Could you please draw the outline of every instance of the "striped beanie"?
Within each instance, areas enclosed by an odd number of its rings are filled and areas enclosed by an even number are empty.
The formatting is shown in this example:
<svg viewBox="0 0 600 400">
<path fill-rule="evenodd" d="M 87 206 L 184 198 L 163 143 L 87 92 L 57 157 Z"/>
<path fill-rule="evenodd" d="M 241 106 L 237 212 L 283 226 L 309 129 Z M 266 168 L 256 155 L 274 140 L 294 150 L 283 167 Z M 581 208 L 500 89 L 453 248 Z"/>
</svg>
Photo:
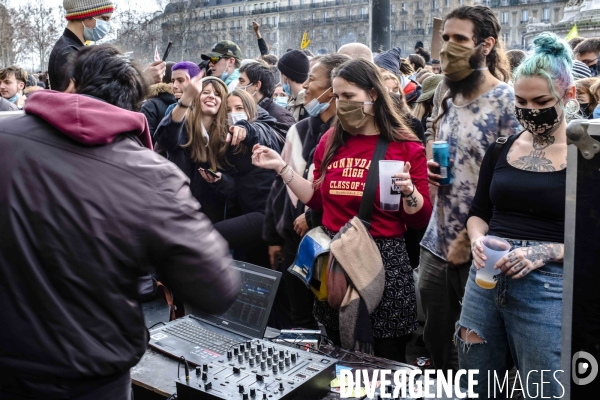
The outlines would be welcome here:
<svg viewBox="0 0 600 400">
<path fill-rule="evenodd" d="M 112 13 L 114 11 L 115 5 L 113 1 L 107 0 L 63 0 L 63 6 L 65 10 L 67 20 L 80 20 L 108 13 Z"/>
<path fill-rule="evenodd" d="M 572 74 L 575 80 L 589 78 L 592 76 L 590 69 L 586 64 L 581 61 L 577 60 L 573 60 L 573 63 Z"/>
</svg>

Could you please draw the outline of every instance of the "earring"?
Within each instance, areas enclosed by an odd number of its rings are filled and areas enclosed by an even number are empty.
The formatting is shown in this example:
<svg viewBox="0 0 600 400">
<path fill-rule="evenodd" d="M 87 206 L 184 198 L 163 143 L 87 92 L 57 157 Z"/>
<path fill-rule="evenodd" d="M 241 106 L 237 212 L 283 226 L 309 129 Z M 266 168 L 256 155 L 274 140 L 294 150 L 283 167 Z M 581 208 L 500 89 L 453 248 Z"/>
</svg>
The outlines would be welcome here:
<svg viewBox="0 0 600 400">
<path fill-rule="evenodd" d="M 570 99 L 565 105 L 565 110 L 567 114 L 572 115 L 577 114 L 580 110 L 580 105 L 578 101 L 574 99 Z"/>
</svg>

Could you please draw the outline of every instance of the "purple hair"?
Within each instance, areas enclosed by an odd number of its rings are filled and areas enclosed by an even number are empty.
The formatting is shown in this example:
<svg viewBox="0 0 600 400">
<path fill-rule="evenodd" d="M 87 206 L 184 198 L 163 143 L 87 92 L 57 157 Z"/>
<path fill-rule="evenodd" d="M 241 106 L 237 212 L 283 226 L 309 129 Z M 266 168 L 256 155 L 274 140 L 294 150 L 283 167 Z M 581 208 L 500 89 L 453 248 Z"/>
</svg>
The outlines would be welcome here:
<svg viewBox="0 0 600 400">
<path fill-rule="evenodd" d="M 200 73 L 200 69 L 197 64 L 187 61 L 183 61 L 177 63 L 173 66 L 171 71 L 173 72 L 177 70 L 186 70 L 190 77 L 190 78 L 194 78 L 196 76 Z"/>
</svg>

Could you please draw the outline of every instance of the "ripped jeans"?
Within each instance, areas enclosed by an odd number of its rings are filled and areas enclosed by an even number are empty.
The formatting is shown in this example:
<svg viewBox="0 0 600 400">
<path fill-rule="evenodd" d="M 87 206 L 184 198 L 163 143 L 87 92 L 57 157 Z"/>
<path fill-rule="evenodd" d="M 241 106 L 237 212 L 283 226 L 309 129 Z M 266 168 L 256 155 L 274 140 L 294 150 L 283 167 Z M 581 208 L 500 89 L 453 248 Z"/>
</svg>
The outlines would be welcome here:
<svg viewBox="0 0 600 400">
<path fill-rule="evenodd" d="M 531 272 L 523 278 L 516 279 L 500 274 L 495 289 L 483 289 L 475 283 L 476 268 L 471 266 L 462 306 L 461 315 L 456 327 L 455 342 L 458 348 L 460 369 L 479 369 L 478 384 L 474 389 L 480 398 L 509 398 L 512 388 L 504 382 L 504 394 L 500 394 L 506 372 L 506 361 L 507 349 L 510 351 L 519 373 L 522 390 L 514 393 L 522 393 L 524 398 L 562 397 L 564 390 L 560 382 L 561 377 L 560 368 L 563 272 L 563 264 L 558 262 L 549 262 L 544 266 Z M 460 331 L 463 326 L 468 333 L 472 331 L 482 339 L 483 343 L 468 343 L 461 339 Z M 541 242 L 507 240 L 512 244 L 511 252 L 514 248 L 534 246 Z M 462 376 L 461 387 L 467 388 L 466 376 Z M 495 382 L 495 372 L 498 377 Z"/>
</svg>

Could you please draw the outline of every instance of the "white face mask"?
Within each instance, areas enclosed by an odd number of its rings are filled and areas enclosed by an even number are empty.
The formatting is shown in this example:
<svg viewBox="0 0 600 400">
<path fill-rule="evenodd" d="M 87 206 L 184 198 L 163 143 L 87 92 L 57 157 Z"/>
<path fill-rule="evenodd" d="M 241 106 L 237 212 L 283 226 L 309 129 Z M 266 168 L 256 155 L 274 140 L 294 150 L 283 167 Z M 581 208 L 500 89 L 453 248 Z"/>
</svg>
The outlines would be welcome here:
<svg viewBox="0 0 600 400">
<path fill-rule="evenodd" d="M 227 116 L 227 122 L 229 126 L 234 125 L 236 123 L 241 120 L 247 120 L 248 118 L 246 113 L 244 112 L 229 112 Z"/>
</svg>

